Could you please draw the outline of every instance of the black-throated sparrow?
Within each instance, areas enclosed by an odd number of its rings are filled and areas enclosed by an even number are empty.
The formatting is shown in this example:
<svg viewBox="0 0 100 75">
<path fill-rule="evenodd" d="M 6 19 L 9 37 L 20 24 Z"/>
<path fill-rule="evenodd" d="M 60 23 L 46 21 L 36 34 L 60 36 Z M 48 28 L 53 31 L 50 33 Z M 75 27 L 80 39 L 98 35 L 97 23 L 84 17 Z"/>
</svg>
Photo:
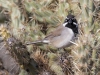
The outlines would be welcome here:
<svg viewBox="0 0 100 75">
<path fill-rule="evenodd" d="M 77 44 L 75 43 L 74 42 L 74 41 L 76 37 L 76 36 L 78 33 L 78 27 L 77 20 L 76 20 L 74 15 L 69 14 L 66 18 L 62 26 L 61 24 L 57 29 L 54 29 L 56 30 L 52 32 L 43 39 L 38 41 L 27 43 L 27 45 L 38 43 L 44 43 L 49 44 L 57 48 L 62 48 L 67 47 L 71 44 Z"/>
</svg>

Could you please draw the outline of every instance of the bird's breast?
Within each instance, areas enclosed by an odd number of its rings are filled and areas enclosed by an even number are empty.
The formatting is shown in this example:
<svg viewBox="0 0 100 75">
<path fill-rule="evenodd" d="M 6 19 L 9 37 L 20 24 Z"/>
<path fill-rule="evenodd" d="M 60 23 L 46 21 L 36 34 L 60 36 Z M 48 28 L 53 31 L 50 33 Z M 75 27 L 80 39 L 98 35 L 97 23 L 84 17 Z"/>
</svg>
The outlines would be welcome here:
<svg viewBox="0 0 100 75">
<path fill-rule="evenodd" d="M 71 44 L 70 41 L 74 38 L 74 34 L 72 30 L 73 29 L 68 28 L 64 28 L 64 30 L 62 31 L 60 36 L 56 37 L 55 38 L 51 40 L 51 44 L 56 47 L 59 48 L 67 47 L 67 46 Z"/>
</svg>

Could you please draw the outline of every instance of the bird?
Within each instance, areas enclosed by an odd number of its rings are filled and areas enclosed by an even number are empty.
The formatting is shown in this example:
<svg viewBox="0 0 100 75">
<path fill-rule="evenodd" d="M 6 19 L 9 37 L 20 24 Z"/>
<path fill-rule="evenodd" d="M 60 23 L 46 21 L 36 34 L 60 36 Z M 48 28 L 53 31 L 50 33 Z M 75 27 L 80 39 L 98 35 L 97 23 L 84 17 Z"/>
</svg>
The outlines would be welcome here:
<svg viewBox="0 0 100 75">
<path fill-rule="evenodd" d="M 44 38 L 41 40 L 40 40 L 33 42 L 28 43 L 25 45 L 29 45 L 38 43 L 42 43 L 50 45 L 55 47 L 56 48 L 63 48 L 68 47 L 72 44 L 78 45 L 74 42 L 77 37 L 78 32 L 79 34 L 78 27 L 78 23 L 74 15 L 70 14 L 68 14 L 64 21 L 62 25 L 59 26 L 53 31 Z"/>
</svg>

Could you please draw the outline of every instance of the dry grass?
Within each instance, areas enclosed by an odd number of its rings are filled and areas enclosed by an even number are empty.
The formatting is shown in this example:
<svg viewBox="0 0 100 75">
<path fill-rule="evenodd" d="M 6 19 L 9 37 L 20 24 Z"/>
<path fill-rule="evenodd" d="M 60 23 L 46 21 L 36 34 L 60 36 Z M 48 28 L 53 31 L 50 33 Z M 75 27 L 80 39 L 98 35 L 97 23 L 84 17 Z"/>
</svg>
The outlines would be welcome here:
<svg viewBox="0 0 100 75">
<path fill-rule="evenodd" d="M 67 47 L 65 51 L 61 50 L 62 51 L 52 51 L 50 47 L 42 45 L 43 46 L 36 46 L 32 45 L 27 47 L 31 55 L 31 58 L 35 60 L 38 64 L 39 65 L 43 65 L 42 69 L 45 68 L 45 71 L 42 70 L 40 73 L 42 75 L 46 75 L 47 72 L 48 74 L 49 75 L 55 75 L 53 74 L 60 75 L 81 75 L 92 75 L 99 74 L 100 66 L 100 53 L 99 48 L 100 50 L 100 43 L 99 45 L 100 39 L 100 7 L 100 1 L 92 0 L 66 0 L 68 1 L 64 0 L 35 0 L 37 1 L 29 0 L 15 0 L 17 1 L 10 0 L 8 1 L 4 0 L 0 0 L 0 5 L 2 8 L 0 11 L 4 9 L 7 11 L 8 18 L 10 16 L 7 23 L 9 23 L 9 27 L 10 35 L 12 35 L 17 39 L 18 39 L 23 43 L 29 42 L 30 41 L 34 41 L 42 38 L 51 31 L 58 26 L 63 23 L 64 19 L 68 13 L 72 12 L 76 17 L 78 21 L 79 25 L 79 31 L 78 40 L 76 40 L 76 44 L 77 42 L 78 46 L 72 46 L 68 49 Z M 65 55 L 64 62 L 61 62 L 59 61 L 63 53 L 64 51 L 65 53 Z M 3 34 L 2 35 L 3 38 L 5 36 L 5 41 L 8 37 Z M 55 68 L 59 69 L 56 72 Z M 63 73 L 63 68 L 66 71 L 64 72 Z M 69 62 L 67 64 L 67 61 L 71 61 Z M 61 63 L 63 65 L 58 65 Z M 67 54 L 66 52 L 67 50 Z"/>
</svg>

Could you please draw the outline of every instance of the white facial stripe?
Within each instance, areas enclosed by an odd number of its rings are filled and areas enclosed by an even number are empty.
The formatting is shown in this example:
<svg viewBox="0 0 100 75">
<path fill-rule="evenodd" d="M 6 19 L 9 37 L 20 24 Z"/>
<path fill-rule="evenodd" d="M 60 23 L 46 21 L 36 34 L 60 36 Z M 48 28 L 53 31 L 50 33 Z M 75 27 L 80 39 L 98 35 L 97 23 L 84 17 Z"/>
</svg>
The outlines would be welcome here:
<svg viewBox="0 0 100 75">
<path fill-rule="evenodd" d="M 63 24 L 64 28 L 66 25 L 67 23 L 68 25 L 68 22 L 67 22 Z"/>
<path fill-rule="evenodd" d="M 72 23 L 77 26 L 78 26 L 78 24 L 74 22 Z"/>
<path fill-rule="evenodd" d="M 66 19 L 69 19 L 67 16 Z"/>
</svg>

